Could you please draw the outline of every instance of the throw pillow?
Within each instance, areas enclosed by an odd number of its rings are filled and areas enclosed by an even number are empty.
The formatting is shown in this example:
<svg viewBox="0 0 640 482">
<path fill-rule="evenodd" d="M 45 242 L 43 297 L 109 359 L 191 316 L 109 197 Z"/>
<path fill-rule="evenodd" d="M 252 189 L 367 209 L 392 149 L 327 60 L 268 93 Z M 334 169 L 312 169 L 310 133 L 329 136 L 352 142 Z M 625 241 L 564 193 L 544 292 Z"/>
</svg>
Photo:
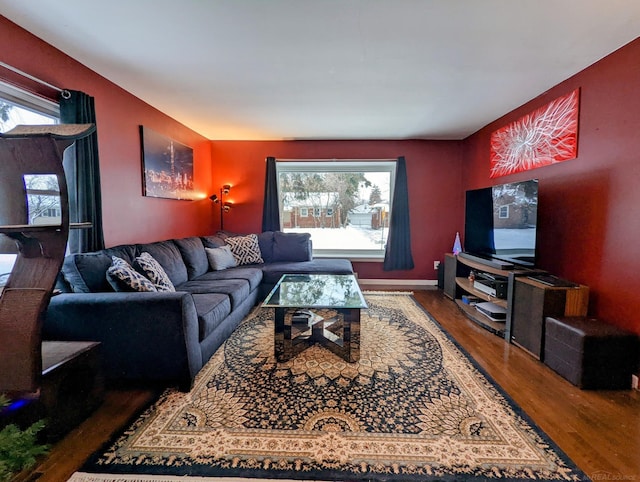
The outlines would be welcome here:
<svg viewBox="0 0 640 482">
<path fill-rule="evenodd" d="M 174 292 L 176 291 L 174 286 L 167 274 L 163 268 L 156 259 L 152 257 L 149 253 L 144 252 L 134 260 L 134 267 L 151 281 L 155 286 L 157 291 L 170 292 Z"/>
<path fill-rule="evenodd" d="M 237 264 L 236 260 L 229 246 L 227 245 L 217 248 L 205 248 L 205 250 L 211 269 L 215 271 L 222 270 L 236 266 Z"/>
<path fill-rule="evenodd" d="M 137 271 L 126 261 L 113 255 L 111 265 L 107 270 L 106 275 L 110 285 L 117 291 L 128 291 L 151 292 L 156 292 L 157 290 L 154 284 L 148 279 Z"/>
<path fill-rule="evenodd" d="M 263 263 L 259 246 L 258 239 L 256 234 L 249 234 L 251 235 L 243 236 L 229 237 L 225 239 L 226 244 L 229 246 L 238 265 L 242 265 L 258 263 Z"/>
</svg>

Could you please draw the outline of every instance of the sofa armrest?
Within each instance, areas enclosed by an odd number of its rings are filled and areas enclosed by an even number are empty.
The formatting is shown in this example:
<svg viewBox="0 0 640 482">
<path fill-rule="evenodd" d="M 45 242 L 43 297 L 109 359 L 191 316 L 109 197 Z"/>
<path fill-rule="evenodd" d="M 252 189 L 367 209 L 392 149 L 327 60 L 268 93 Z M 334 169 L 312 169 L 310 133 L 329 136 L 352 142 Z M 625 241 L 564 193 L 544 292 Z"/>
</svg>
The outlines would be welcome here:
<svg viewBox="0 0 640 482">
<path fill-rule="evenodd" d="M 105 293 L 66 293 L 52 297 L 43 326 L 43 339 L 56 340 L 76 340 L 97 341 L 102 343 L 103 367 L 107 379 L 149 380 L 178 381 L 181 386 L 190 385 L 195 375 L 202 366 L 202 354 L 199 344 L 197 315 L 192 296 L 185 292 L 131 293 L 127 292 Z"/>
</svg>

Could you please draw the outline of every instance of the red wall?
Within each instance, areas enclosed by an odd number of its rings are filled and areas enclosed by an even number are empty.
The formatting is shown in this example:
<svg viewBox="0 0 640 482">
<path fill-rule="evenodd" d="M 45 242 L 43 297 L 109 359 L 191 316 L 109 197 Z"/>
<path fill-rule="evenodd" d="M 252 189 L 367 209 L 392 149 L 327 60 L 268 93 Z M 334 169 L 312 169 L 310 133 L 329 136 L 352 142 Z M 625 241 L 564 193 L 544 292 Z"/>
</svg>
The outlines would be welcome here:
<svg viewBox="0 0 640 482">
<path fill-rule="evenodd" d="M 210 233 L 213 210 L 209 199 L 192 202 L 142 197 L 142 177 L 139 130 L 140 124 L 194 148 L 195 191 L 211 194 L 211 162 L 209 141 L 115 85 L 56 49 L 0 16 L 0 36 L 3 40 L 0 59 L 10 65 L 61 88 L 84 91 L 95 98 L 98 131 L 105 239 L 107 246 L 124 243 L 153 241 L 173 237 Z M 56 92 L 0 68 L 0 78 L 55 100 Z"/>
<path fill-rule="evenodd" d="M 474 188 L 516 180 L 539 178 L 539 223 L 540 267 L 560 276 L 588 285 L 590 289 L 590 314 L 640 334 L 640 173 L 640 64 L 640 38 L 482 129 L 464 142 L 464 189 Z M 489 141 L 492 131 L 576 88 L 581 88 L 578 155 L 576 159 L 518 174 L 489 180 Z"/>
<path fill-rule="evenodd" d="M 461 142 L 421 141 L 253 141 L 249 142 L 223 141 L 213 141 L 212 148 L 215 187 L 228 183 L 234 185 L 229 198 L 234 202 L 234 209 L 225 216 L 224 226 L 227 230 L 241 232 L 255 232 L 260 230 L 261 226 L 265 178 L 265 159 L 269 156 L 284 159 L 375 159 L 405 157 L 407 166 L 413 256 L 415 264 L 414 270 L 383 272 L 381 263 L 353 263 L 360 278 L 419 279 L 436 279 L 436 273 L 433 268 L 433 260 L 443 260 L 443 252 L 451 250 L 456 231 L 461 230 L 462 191 L 461 182 Z M 219 228 L 219 213 L 216 218 Z"/>
</svg>

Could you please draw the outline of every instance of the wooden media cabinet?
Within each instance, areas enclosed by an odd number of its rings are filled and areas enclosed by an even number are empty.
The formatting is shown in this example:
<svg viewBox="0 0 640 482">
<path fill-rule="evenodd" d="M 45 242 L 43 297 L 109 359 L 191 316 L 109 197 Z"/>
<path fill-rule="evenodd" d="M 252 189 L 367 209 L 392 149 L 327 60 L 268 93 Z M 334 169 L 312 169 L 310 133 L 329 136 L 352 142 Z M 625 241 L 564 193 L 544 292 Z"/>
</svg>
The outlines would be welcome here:
<svg viewBox="0 0 640 482">
<path fill-rule="evenodd" d="M 546 273 L 542 271 L 516 267 L 509 269 L 503 269 L 483 263 L 479 260 L 471 259 L 447 253 L 444 259 L 444 282 L 443 286 L 445 295 L 453 300 L 468 318 L 488 330 L 510 342 L 519 345 L 540 360 L 544 352 L 544 324 L 546 316 L 586 316 L 589 290 L 587 286 L 569 283 L 565 286 L 557 286 L 545 284 L 529 277 Z M 498 298 L 476 288 L 469 278 L 470 271 L 477 273 L 487 273 L 507 280 L 506 298 Z M 462 296 L 472 296 L 484 301 L 490 301 L 507 310 L 505 322 L 492 320 L 477 310 L 474 305 L 462 302 Z"/>
</svg>

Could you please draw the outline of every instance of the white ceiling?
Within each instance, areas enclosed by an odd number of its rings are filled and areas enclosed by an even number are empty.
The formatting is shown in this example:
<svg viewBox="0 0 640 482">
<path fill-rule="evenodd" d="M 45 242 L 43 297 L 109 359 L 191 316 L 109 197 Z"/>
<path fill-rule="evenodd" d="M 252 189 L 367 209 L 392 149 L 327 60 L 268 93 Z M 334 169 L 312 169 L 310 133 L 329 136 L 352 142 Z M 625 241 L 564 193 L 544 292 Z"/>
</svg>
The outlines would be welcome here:
<svg viewBox="0 0 640 482">
<path fill-rule="evenodd" d="M 312 139 L 461 139 L 576 73 L 640 35 L 640 0 L 20 0 L 0 0 L 0 13 L 148 103 L 212 140 Z"/>
</svg>

